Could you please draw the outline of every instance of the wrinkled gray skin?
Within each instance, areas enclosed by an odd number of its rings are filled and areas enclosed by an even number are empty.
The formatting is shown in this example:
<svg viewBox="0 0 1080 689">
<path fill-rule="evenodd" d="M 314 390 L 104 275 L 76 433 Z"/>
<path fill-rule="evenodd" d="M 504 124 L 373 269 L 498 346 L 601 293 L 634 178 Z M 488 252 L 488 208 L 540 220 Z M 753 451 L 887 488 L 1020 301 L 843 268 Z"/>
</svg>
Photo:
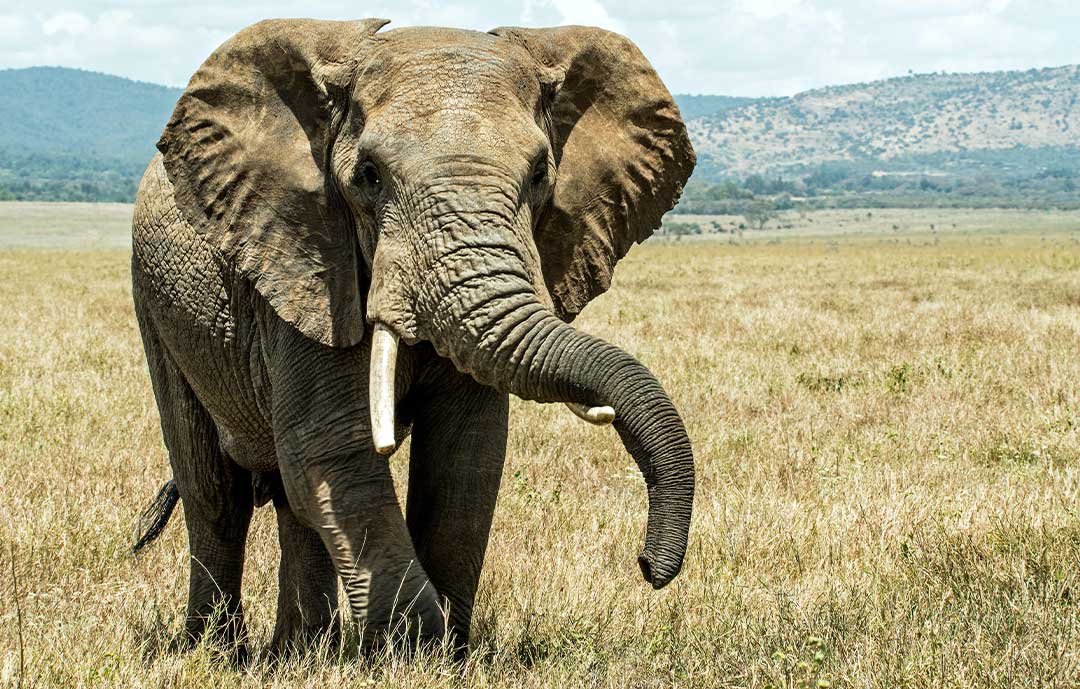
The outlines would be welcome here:
<svg viewBox="0 0 1080 689">
<path fill-rule="evenodd" d="M 596 29 L 498 30 L 492 34 L 436 29 L 379 30 L 384 21 L 329 22 L 293 20 L 258 23 L 229 40 L 196 72 L 162 137 L 139 191 L 133 232 L 135 304 L 174 478 L 182 500 L 192 556 L 186 629 L 189 640 L 199 639 L 215 606 L 225 610 L 224 636 L 242 642 L 241 582 L 246 534 L 253 507 L 271 500 L 277 512 L 281 555 L 274 649 L 296 648 L 335 628 L 338 578 L 369 645 L 389 637 L 413 640 L 449 634 L 464 649 L 505 455 L 509 392 L 530 400 L 614 406 L 617 432 L 645 474 L 649 498 L 648 530 L 639 562 L 645 580 L 660 589 L 680 571 L 693 499 L 693 459 L 682 421 L 654 376 L 631 356 L 565 323 L 608 285 L 615 262 L 656 226 L 694 167 L 694 155 L 671 97 L 639 52 L 625 39 Z M 386 459 L 372 450 L 367 387 L 372 323 L 383 322 L 402 338 L 396 383 L 398 439 L 412 435 L 406 515 L 401 514 Z"/>
</svg>

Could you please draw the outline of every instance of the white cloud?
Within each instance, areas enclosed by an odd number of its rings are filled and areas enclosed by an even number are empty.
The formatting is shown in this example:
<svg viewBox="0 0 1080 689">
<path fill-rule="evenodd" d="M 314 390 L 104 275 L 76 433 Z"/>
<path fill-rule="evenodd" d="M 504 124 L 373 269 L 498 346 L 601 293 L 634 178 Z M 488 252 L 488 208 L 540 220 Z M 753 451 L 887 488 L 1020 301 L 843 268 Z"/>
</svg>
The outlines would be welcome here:
<svg viewBox="0 0 1080 689">
<path fill-rule="evenodd" d="M 57 34 L 67 34 L 73 36 L 78 36 L 88 33 L 92 27 L 91 21 L 85 16 L 76 12 L 60 12 L 49 17 L 42 24 L 42 31 L 47 36 L 53 36 Z"/>
<path fill-rule="evenodd" d="M 597 26 L 616 31 L 624 30 L 622 24 L 611 16 L 599 0 L 551 0 L 551 3 L 559 13 L 559 24 L 573 24 L 591 26 Z"/>
<path fill-rule="evenodd" d="M 395 27 L 423 24 L 456 26 L 484 30 L 500 25 L 548 26 L 566 23 L 597 25 L 626 34 L 642 48 L 674 92 L 779 95 L 827 84 L 869 80 L 913 71 L 959 71 L 1034 67 L 1080 62 L 1080 15 L 1073 0 L 690 0 L 668 3 L 648 0 L 371 0 L 358 7 L 352 0 L 238 0 L 229 4 L 210 0 L 39 0 L 0 10 L 0 67 L 58 64 L 115 73 L 144 80 L 181 85 L 214 47 L 241 27 L 268 16 L 311 16 L 325 18 L 388 17 Z"/>
<path fill-rule="evenodd" d="M 750 16 L 758 20 L 768 20 L 783 16 L 789 16 L 798 12 L 802 9 L 800 0 L 740 0 L 735 3 L 734 9 L 739 13 Z"/>
<path fill-rule="evenodd" d="M 27 30 L 27 22 L 25 18 L 21 16 L 12 14 L 0 14 L 0 40 L 5 43 L 18 41 L 24 37 Z"/>
</svg>

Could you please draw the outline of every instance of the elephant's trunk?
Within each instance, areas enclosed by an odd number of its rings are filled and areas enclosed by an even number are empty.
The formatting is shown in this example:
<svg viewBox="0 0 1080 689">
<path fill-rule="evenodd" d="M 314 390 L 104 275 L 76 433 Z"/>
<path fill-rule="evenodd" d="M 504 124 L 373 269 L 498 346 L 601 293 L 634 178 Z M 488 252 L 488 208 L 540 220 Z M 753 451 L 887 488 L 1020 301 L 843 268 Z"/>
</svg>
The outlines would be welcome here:
<svg viewBox="0 0 1080 689">
<path fill-rule="evenodd" d="M 525 352 L 509 386 L 510 391 L 524 398 L 542 401 L 567 401 L 595 405 L 609 405 L 615 409 L 615 428 L 644 476 L 648 488 L 649 512 L 645 543 L 638 560 L 643 576 L 655 589 L 666 585 L 680 570 L 686 548 L 694 490 L 694 470 L 691 446 L 683 424 L 673 404 L 651 372 L 622 350 L 579 331 L 549 315 L 537 320 L 533 333 L 543 333 L 543 341 L 532 342 L 536 337 L 522 336 Z"/>
<path fill-rule="evenodd" d="M 638 560 L 643 576 L 655 588 L 662 588 L 679 572 L 685 552 L 694 492 L 694 470 L 691 446 L 678 412 L 652 373 L 630 355 L 559 320 L 540 300 L 517 248 L 498 237 L 469 235 L 468 242 L 449 249 L 432 274 L 440 285 L 417 298 L 417 336 L 431 342 L 439 353 L 482 383 L 530 400 L 614 408 L 614 426 L 643 474 L 648 488 L 649 512 L 645 543 Z M 392 389 L 392 383 L 378 389 Z"/>
</svg>

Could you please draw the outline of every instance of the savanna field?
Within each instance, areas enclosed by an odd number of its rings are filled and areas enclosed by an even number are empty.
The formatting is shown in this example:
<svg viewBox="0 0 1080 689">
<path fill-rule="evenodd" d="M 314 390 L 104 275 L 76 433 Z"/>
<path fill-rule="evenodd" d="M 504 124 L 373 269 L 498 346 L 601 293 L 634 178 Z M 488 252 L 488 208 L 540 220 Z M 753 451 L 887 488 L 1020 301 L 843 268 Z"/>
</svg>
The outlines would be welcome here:
<svg viewBox="0 0 1080 689">
<path fill-rule="evenodd" d="M 187 587 L 187 538 L 179 513 L 155 545 L 137 559 L 130 554 L 134 521 L 170 473 L 129 295 L 128 205 L 0 204 L 0 686 L 7 687 L 594 687 L 1080 687 L 1080 213 L 983 211 L 838 211 L 784 216 L 787 227 L 705 241 L 649 242 L 622 261 L 612 290 L 584 311 L 578 325 L 631 351 L 656 372 L 683 414 L 696 452 L 699 489 L 684 573 L 660 593 L 643 584 L 635 563 L 647 514 L 644 484 L 613 430 L 589 427 L 558 406 L 514 402 L 508 461 L 476 612 L 471 658 L 459 667 L 442 654 L 357 660 L 349 640 L 282 666 L 229 667 L 211 646 L 180 656 L 167 648 L 181 627 Z M 254 514 L 243 599 L 256 655 L 270 638 L 276 598 L 278 549 L 272 508 Z M 408 445 L 391 458 L 404 497 Z"/>
</svg>

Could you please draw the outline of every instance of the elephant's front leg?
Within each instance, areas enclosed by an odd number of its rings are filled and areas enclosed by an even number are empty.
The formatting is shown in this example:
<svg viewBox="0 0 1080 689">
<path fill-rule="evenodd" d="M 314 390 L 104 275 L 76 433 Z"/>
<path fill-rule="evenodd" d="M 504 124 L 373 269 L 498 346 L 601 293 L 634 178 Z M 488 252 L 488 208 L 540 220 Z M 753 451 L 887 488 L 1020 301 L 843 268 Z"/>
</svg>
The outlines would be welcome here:
<svg viewBox="0 0 1080 689">
<path fill-rule="evenodd" d="M 507 437 L 508 396 L 476 382 L 470 377 L 459 372 L 446 360 L 434 359 L 423 371 L 409 397 L 414 413 L 407 506 L 407 523 L 420 560 L 439 594 L 449 606 L 450 631 L 457 649 L 463 652 L 467 647 L 474 601 L 486 549 L 504 463 Z"/>
<path fill-rule="evenodd" d="M 446 626 L 435 590 L 416 556 L 395 492 L 387 459 L 374 451 L 369 427 L 367 398 L 367 349 L 332 349 L 307 340 L 291 329 L 277 333 L 270 365 L 273 400 L 273 421 L 280 472 L 289 507 L 299 522 L 318 533 L 345 588 L 350 611 L 362 630 L 365 649 L 377 646 L 389 638 L 411 644 L 426 638 L 442 638 Z"/>
</svg>

